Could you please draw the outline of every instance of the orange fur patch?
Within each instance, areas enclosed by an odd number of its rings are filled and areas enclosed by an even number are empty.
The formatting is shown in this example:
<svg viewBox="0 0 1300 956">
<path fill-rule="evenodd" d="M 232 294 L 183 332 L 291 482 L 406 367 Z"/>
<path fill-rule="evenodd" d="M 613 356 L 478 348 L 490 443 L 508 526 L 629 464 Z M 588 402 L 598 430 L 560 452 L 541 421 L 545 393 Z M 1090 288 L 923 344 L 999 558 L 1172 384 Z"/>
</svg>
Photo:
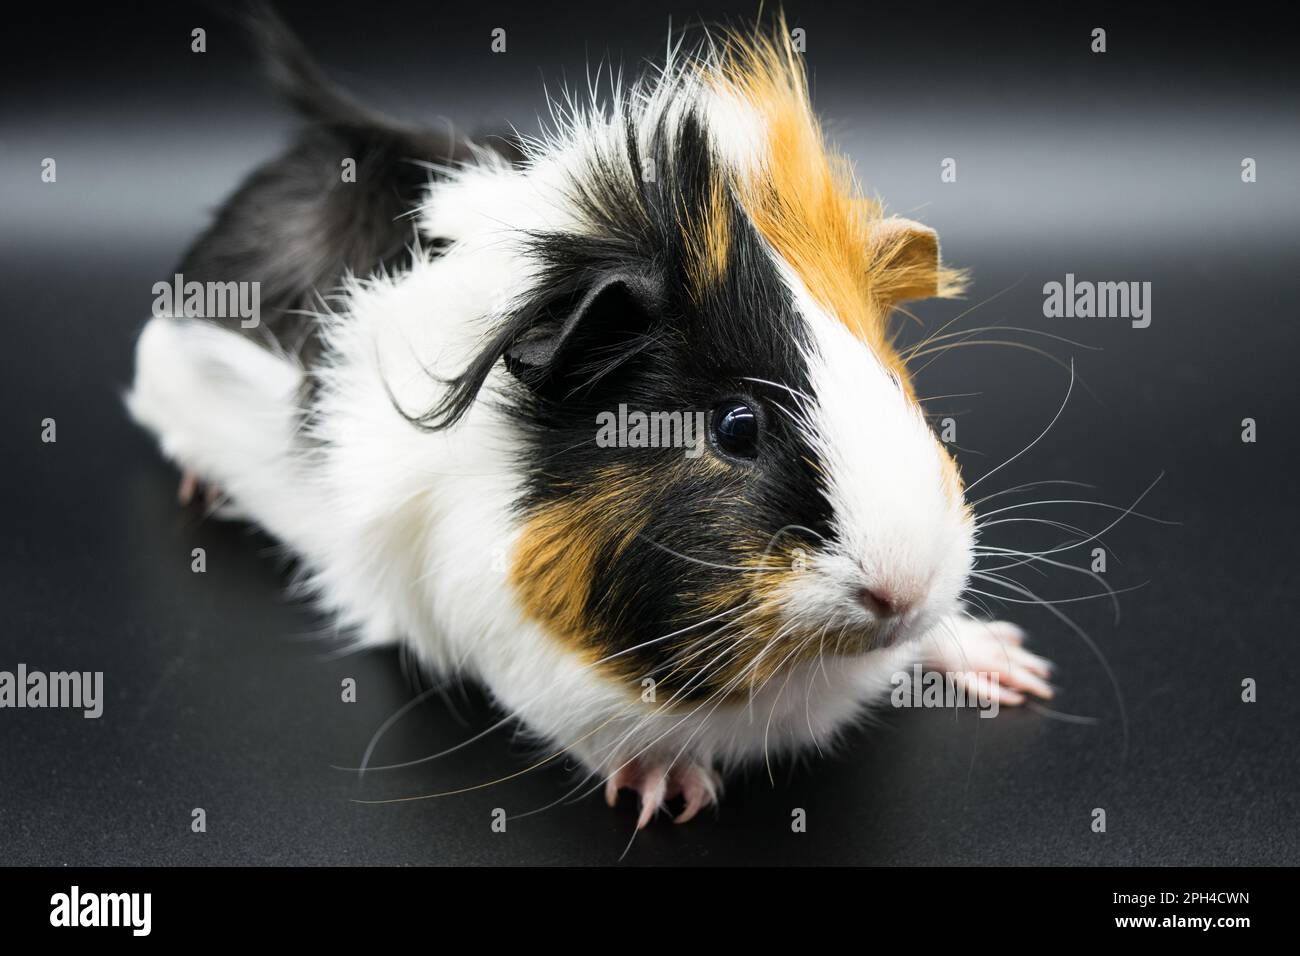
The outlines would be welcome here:
<svg viewBox="0 0 1300 956">
<path fill-rule="evenodd" d="M 637 506 L 645 480 L 620 469 L 609 469 L 590 484 L 594 492 L 568 498 L 540 507 L 526 522 L 513 554 L 509 577 L 529 616 L 544 623 L 551 635 L 591 664 L 607 654 L 612 645 L 598 623 L 590 619 L 589 602 L 597 563 L 623 551 L 643 529 L 648 516 Z"/>
<path fill-rule="evenodd" d="M 683 223 L 683 238 L 688 257 L 688 267 L 691 290 L 697 299 L 702 298 L 709 288 L 721 282 L 727 270 L 731 245 L 730 224 L 725 183 L 715 181 L 711 185 L 709 203 L 700 221 Z"/>
<path fill-rule="evenodd" d="M 859 191 L 848 159 L 830 149 L 812 112 L 802 61 L 791 45 L 784 17 L 778 20 L 775 38 L 757 33 L 727 38 L 713 81 L 716 89 L 753 109 L 765 124 L 764 153 L 755 172 L 737 184 L 738 198 L 762 235 L 796 272 L 817 302 L 871 347 L 904 382 L 908 381 L 904 365 L 891 343 L 887 328 L 888 315 L 898 301 L 929 295 L 954 295 L 965 283 L 961 272 L 940 267 L 933 232 L 896 227 L 905 220 L 887 219 L 880 204 Z"/>
<path fill-rule="evenodd" d="M 725 586 L 713 592 L 688 596 L 692 620 L 706 620 L 741 605 L 749 611 L 742 619 L 719 621 L 718 626 L 688 631 L 657 649 L 667 653 L 662 669 L 650 675 L 640 672 L 634 655 L 617 655 L 619 645 L 608 629 L 617 609 L 592 611 L 592 585 L 598 565 L 625 550 L 644 530 L 655 493 L 644 477 L 624 467 L 614 467 L 585 486 L 582 493 L 539 507 L 526 521 L 512 557 L 509 577 L 529 616 L 543 623 L 549 636 L 584 662 L 639 694 L 641 679 L 653 675 L 660 693 L 659 705 L 672 711 L 693 709 L 701 696 L 716 694 L 727 701 L 742 700 L 782 669 L 815 658 L 820 646 L 801 629 L 790 630 L 782 609 L 784 589 L 796 563 L 789 548 L 769 550 L 762 540 L 731 537 L 729 549 L 740 572 Z M 716 534 L 735 535 L 734 525 L 719 514 Z"/>
</svg>

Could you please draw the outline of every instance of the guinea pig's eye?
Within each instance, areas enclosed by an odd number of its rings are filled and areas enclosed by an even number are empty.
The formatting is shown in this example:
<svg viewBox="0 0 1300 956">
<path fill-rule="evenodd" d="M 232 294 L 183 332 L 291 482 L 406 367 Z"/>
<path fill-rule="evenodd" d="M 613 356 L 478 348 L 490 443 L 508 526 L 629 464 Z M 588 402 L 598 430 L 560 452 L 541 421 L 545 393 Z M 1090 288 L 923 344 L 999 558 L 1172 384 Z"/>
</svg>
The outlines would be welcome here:
<svg viewBox="0 0 1300 956">
<path fill-rule="evenodd" d="M 751 458 L 756 457 L 759 428 L 759 419 L 754 409 L 749 405 L 737 400 L 729 400 L 716 406 L 713 413 L 712 429 L 716 443 L 725 452 L 736 457 Z"/>
</svg>

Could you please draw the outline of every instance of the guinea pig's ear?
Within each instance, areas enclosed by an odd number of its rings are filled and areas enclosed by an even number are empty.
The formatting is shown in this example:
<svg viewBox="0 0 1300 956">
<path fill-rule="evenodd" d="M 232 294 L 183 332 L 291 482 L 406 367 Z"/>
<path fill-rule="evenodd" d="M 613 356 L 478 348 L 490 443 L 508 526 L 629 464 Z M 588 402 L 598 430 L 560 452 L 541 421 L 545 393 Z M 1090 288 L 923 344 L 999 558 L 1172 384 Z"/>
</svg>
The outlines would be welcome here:
<svg viewBox="0 0 1300 956">
<path fill-rule="evenodd" d="M 459 375 L 447 382 L 448 387 L 442 399 L 424 414 L 412 415 L 399 407 L 397 411 L 418 428 L 433 432 L 453 426 L 471 409 L 493 369 L 503 360 L 510 373 L 536 394 L 557 400 L 590 385 L 635 355 L 652 341 L 646 334 L 660 310 L 660 289 L 652 279 L 631 273 L 572 278 L 550 284 L 542 296 L 525 303 L 509 318 Z"/>
<path fill-rule="evenodd" d="M 601 277 L 580 294 L 552 306 L 506 347 L 503 354 L 507 369 L 530 389 L 557 397 L 593 383 L 634 355 L 658 311 L 660 292 L 656 284 L 647 277 L 629 272 Z"/>
<path fill-rule="evenodd" d="M 943 297 L 958 295 L 965 289 L 966 275 L 960 270 L 943 267 L 940 262 L 939 239 L 934 230 L 914 221 L 899 217 L 887 217 L 873 224 L 870 235 L 870 276 L 872 293 L 883 310 L 888 311 L 901 302 L 938 296 Z"/>
</svg>

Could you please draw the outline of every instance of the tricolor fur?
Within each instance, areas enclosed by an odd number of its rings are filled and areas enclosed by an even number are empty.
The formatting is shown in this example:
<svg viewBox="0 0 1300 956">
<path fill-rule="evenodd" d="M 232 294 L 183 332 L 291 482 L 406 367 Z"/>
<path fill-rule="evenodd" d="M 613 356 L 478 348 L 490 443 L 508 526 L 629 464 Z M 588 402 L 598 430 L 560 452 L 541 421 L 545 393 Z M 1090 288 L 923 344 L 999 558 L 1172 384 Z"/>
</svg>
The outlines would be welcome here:
<svg viewBox="0 0 1300 956">
<path fill-rule="evenodd" d="M 784 31 L 710 40 L 693 56 L 674 49 L 662 71 L 594 106 L 558 105 L 554 131 L 522 143 L 520 155 L 454 139 L 433 147 L 416 132 L 365 116 L 308 66 L 299 49 L 271 25 L 272 46 L 289 61 L 287 86 L 315 123 L 290 160 L 306 170 L 337 169 L 338 154 L 375 158 L 370 185 L 289 182 L 285 159 L 255 174 L 227 209 L 258 208 L 290 194 L 270 218 L 298 215 L 303 204 L 366 204 L 355 219 L 378 236 L 335 240 L 311 230 L 289 251 L 303 267 L 279 296 L 287 306 L 259 342 L 201 321 L 154 318 L 141 336 L 131 410 L 174 459 L 222 487 L 230 509 L 263 525 L 297 554 L 312 592 L 362 644 L 408 640 L 433 670 L 473 675 L 535 734 L 573 753 L 597 776 L 636 761 L 722 767 L 832 739 L 917 653 L 918 639 L 955 620 L 971 563 L 972 523 L 954 462 L 928 428 L 888 329 L 891 311 L 902 300 L 958 291 L 962 276 L 940 266 L 933 232 L 885 213 L 856 188 L 847 161 L 830 150 L 809 107 L 803 68 Z M 597 415 L 618 408 L 707 411 L 732 398 L 758 410 L 762 440 L 754 459 L 735 459 L 714 446 L 696 459 L 670 448 L 596 447 Z M 189 256 L 190 271 L 212 271 L 236 248 L 248 275 L 259 275 L 259 254 L 229 210 Z M 408 182 L 413 157 L 437 163 L 411 212 L 419 232 L 348 188 L 391 197 L 382 177 Z M 896 601 L 901 613 L 888 619 L 863 598 L 864 589 Z M 412 244 L 409 258 L 393 257 L 393 239 Z"/>
</svg>

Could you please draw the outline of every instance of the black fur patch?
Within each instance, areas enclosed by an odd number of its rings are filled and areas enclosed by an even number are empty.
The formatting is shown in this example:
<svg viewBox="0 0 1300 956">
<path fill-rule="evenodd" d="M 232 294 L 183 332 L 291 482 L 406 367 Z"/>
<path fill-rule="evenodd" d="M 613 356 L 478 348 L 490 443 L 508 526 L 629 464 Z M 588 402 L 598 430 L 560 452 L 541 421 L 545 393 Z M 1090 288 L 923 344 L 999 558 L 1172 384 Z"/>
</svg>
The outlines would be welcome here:
<svg viewBox="0 0 1300 956">
<path fill-rule="evenodd" d="M 641 157 L 629 122 L 627 158 L 585 170 L 572 188 L 592 228 L 583 234 L 535 235 L 530 251 L 542 273 L 538 296 L 505 322 L 497 335 L 422 424 L 447 428 L 474 402 L 488 373 L 513 344 L 541 329 L 564 329 L 589 290 L 620 276 L 636 276 L 641 287 L 655 290 L 580 319 L 566 334 L 564 365 L 545 376 L 529 369 L 500 397 L 523 431 L 520 455 L 529 480 L 519 511 L 532 516 L 550 504 L 599 495 L 610 472 L 636 477 L 624 485 L 628 508 L 646 522 L 630 546 L 612 539 L 594 566 L 586 611 L 603 657 L 651 642 L 640 650 L 619 654 L 618 669 L 633 681 L 648 676 L 667 681 L 687 701 L 716 690 L 704 674 L 689 684 L 693 671 L 715 655 L 708 654 L 683 671 L 673 671 L 684 642 L 711 636 L 711 626 L 669 642 L 656 639 L 698 622 L 717 601 L 739 605 L 756 575 L 736 568 L 774 542 L 773 562 L 798 544 L 810 550 L 831 534 L 830 511 L 811 448 L 791 415 L 796 403 L 788 389 L 808 394 L 811 387 L 803 350 L 807 330 L 757 234 L 730 195 L 698 119 L 687 116 L 673 138 L 662 127 L 653 141 L 655 180 L 641 179 Z M 750 463 L 731 459 L 710 446 L 699 460 L 686 459 L 682 448 L 606 448 L 596 446 L 597 417 L 622 405 L 645 411 L 711 412 L 720 402 L 738 398 L 752 402 L 763 419 L 758 457 Z M 718 186 L 723 187 L 730 245 L 723 274 L 700 293 L 691 282 L 692 255 L 682 224 L 703 221 Z"/>
<path fill-rule="evenodd" d="M 829 508 L 813 453 L 790 416 L 794 392 L 809 392 L 804 327 L 761 241 L 727 188 L 698 117 L 687 116 L 674 131 L 657 129 L 643 158 L 632 119 L 626 118 L 626 154 L 594 160 L 569 185 L 591 228 L 582 234 L 542 233 L 529 237 L 529 253 L 541 275 L 537 295 L 506 319 L 465 372 L 450 383 L 443 403 L 410 421 L 426 430 L 453 427 L 476 401 L 500 401 L 520 428 L 519 460 L 528 480 L 518 508 L 527 517 L 553 504 L 593 496 L 610 470 L 637 476 L 626 490 L 645 525 L 630 546 L 610 548 L 594 565 L 584 612 L 602 655 L 647 644 L 620 657 L 620 672 L 666 680 L 688 701 L 712 690 L 706 674 L 674 672 L 684 642 L 712 636 L 710 627 L 667 643 L 655 639 L 695 623 L 721 603 L 739 605 L 754 575 L 736 566 L 759 559 L 770 542 L 778 555 L 799 543 L 810 550 L 831 533 Z M 347 270 L 359 275 L 403 264 L 417 239 L 409 213 L 432 173 L 414 159 L 451 165 L 471 158 L 466 141 L 394 122 L 364 109 L 329 81 L 277 19 L 264 13 L 253 24 L 277 85 L 309 122 L 291 151 L 251 174 L 180 264 L 186 280 L 261 282 L 262 326 L 242 333 L 315 364 L 321 348 L 312 314 Z M 722 400 L 743 399 L 760 410 L 762 433 L 757 458 L 742 463 L 709 448 L 701 459 L 686 459 L 682 448 L 601 448 L 596 445 L 597 415 L 625 406 L 647 412 L 711 412 Z M 720 188 L 728 241 L 725 269 L 703 288 L 694 278 L 688 226 L 716 214 Z M 504 361 L 515 375 L 504 395 L 480 395 L 490 372 Z M 357 161 L 357 183 L 340 182 L 341 158 Z M 650 159 L 659 175 L 643 179 L 643 159 Z M 757 633 L 755 647 L 772 635 Z"/>
<path fill-rule="evenodd" d="M 434 173 L 425 163 L 454 166 L 471 158 L 468 142 L 451 134 L 400 123 L 367 109 L 329 79 L 281 20 L 265 6 L 248 17 L 248 23 L 274 87 L 303 115 L 306 125 L 289 151 L 255 170 L 223 204 L 211 226 L 192 244 L 178 267 L 188 282 L 260 282 L 261 324 L 244 330 L 237 319 L 212 319 L 265 345 L 299 356 L 306 368 L 314 366 L 321 350 L 313 313 L 320 312 L 346 272 L 364 277 L 380 269 L 406 265 L 419 240 L 411 213 Z M 356 161 L 356 182 L 343 182 L 341 162 L 347 157 Z M 493 146 L 509 158 L 518 158 L 516 147 L 498 138 Z"/>
</svg>

